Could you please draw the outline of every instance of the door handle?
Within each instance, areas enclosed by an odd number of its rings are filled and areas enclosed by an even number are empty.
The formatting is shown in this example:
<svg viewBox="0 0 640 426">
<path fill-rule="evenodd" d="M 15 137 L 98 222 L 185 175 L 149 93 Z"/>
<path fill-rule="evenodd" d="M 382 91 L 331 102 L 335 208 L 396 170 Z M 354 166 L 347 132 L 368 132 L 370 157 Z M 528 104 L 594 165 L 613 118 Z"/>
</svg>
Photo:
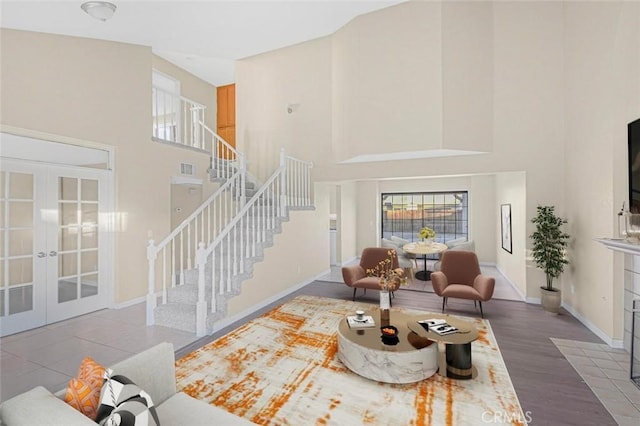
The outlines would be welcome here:
<svg viewBox="0 0 640 426">
<path fill-rule="evenodd" d="M 42 252 L 39 252 L 35 255 L 39 258 L 41 258 L 46 257 L 46 253 Z"/>
<path fill-rule="evenodd" d="M 53 257 L 57 255 L 57 252 L 55 251 L 51 251 L 48 253 L 50 254 L 48 255 Z"/>
</svg>

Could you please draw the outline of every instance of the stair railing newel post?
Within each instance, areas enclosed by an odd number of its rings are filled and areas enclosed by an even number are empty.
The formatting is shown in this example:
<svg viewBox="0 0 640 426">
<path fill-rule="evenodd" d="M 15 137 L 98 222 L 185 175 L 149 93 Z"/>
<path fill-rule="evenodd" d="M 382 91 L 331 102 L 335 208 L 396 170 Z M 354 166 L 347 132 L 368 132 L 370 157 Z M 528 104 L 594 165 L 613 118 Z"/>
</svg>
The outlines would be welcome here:
<svg viewBox="0 0 640 426">
<path fill-rule="evenodd" d="M 204 242 L 200 242 L 198 248 L 196 258 L 198 273 L 198 300 L 196 306 L 196 337 L 203 337 L 206 333 L 206 329 L 207 305 L 205 297 L 205 274 L 206 260 L 207 256 Z"/>
<path fill-rule="evenodd" d="M 286 213 L 287 203 L 287 196 L 286 192 L 287 178 L 287 172 L 285 151 L 283 147 L 280 152 L 280 162 L 281 174 L 280 197 L 281 198 L 280 205 L 280 211 L 279 213 L 280 217 L 285 217 Z"/>
<path fill-rule="evenodd" d="M 148 291 L 146 303 L 146 321 L 147 325 L 154 325 L 154 311 L 156 306 L 155 285 L 155 260 L 157 256 L 157 251 L 153 239 L 150 239 L 147 249 L 148 271 Z"/>
</svg>

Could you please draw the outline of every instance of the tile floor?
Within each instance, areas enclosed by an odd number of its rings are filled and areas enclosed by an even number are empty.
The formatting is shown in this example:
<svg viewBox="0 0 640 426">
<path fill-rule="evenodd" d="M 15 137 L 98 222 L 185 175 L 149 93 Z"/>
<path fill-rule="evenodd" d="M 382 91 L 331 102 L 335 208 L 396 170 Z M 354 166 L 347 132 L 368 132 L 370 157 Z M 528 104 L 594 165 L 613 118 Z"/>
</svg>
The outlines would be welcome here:
<svg viewBox="0 0 640 426">
<path fill-rule="evenodd" d="M 70 378 L 75 377 L 82 358 L 88 355 L 104 365 L 110 365 L 163 341 L 170 341 L 178 349 L 196 340 L 194 334 L 159 326 L 146 327 L 145 322 L 145 304 L 141 303 L 130 307 L 114 310 L 103 310 L 0 339 L 0 401 L 4 401 L 37 385 L 42 385 L 54 392 L 65 388 Z"/>
<path fill-rule="evenodd" d="M 622 349 L 614 349 L 605 344 L 592 343 L 561 339 L 550 338 L 563 355 L 580 375 L 614 418 L 619 425 L 639 426 L 640 422 L 640 390 L 629 380 L 629 353 Z"/>
</svg>

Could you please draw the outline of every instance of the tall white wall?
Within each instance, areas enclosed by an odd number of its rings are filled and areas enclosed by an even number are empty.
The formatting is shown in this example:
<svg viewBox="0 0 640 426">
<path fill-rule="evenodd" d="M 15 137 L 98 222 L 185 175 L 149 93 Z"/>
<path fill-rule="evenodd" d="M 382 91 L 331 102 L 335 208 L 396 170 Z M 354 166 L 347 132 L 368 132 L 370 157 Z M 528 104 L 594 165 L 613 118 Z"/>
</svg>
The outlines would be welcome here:
<svg viewBox="0 0 640 426">
<path fill-rule="evenodd" d="M 628 200 L 627 154 L 627 124 L 640 117 L 640 4 L 636 2 L 592 3 L 566 3 L 565 27 L 566 161 L 566 215 L 569 220 L 572 237 L 570 255 L 571 266 L 566 274 L 572 285 L 565 289 L 564 300 L 576 313 L 615 339 L 621 339 L 622 333 L 623 267 L 621 254 L 614 255 L 592 239 L 599 237 L 616 235 L 616 216 L 624 200 Z"/>
<path fill-rule="evenodd" d="M 493 34 L 494 22 L 492 2 L 462 1 L 442 3 L 442 122 L 443 133 L 441 147 L 450 149 L 491 152 L 493 144 L 493 73 L 494 65 Z"/>
<path fill-rule="evenodd" d="M 236 94 L 236 119 L 237 147 L 246 154 L 249 170 L 264 181 L 277 168 L 280 149 L 285 148 L 288 155 L 314 162 L 316 167 L 326 164 L 331 158 L 330 147 L 332 122 L 331 117 L 331 39 L 327 37 L 279 50 L 266 55 L 259 55 L 239 61 L 236 70 L 237 75 Z M 287 110 L 289 103 L 298 105 L 290 114 Z"/>
<path fill-rule="evenodd" d="M 326 93 L 333 96 L 332 117 L 334 121 L 332 140 L 334 161 L 343 161 L 360 154 L 376 154 L 401 150 L 411 151 L 440 148 L 442 143 L 442 128 L 441 5 L 436 2 L 410 2 L 399 7 L 392 7 L 358 17 L 332 35 L 333 61 L 333 90 Z"/>
<path fill-rule="evenodd" d="M 530 298 L 537 298 L 545 275 L 528 260 L 529 238 L 537 205 L 555 205 L 558 214 L 570 220 L 572 265 L 556 284 L 564 290 L 564 303 L 612 339 L 620 338 L 620 261 L 591 241 L 596 236 L 613 235 L 614 214 L 626 197 L 626 123 L 639 116 L 638 2 L 500 2 L 408 2 L 355 19 L 331 37 L 331 45 L 319 47 L 326 39 L 264 54 L 238 63 L 238 84 L 257 89 L 252 97 L 248 89 L 239 100 L 249 118 L 281 107 L 270 94 L 270 87 L 281 85 L 270 76 L 281 73 L 292 81 L 293 88 L 303 76 L 313 77 L 324 90 L 306 102 L 327 106 L 315 119 L 332 125 L 321 132 L 311 128 L 276 142 L 285 146 L 297 146 L 317 163 L 314 179 L 335 182 L 397 179 L 517 173 L 524 197 L 512 202 L 514 225 L 514 255 L 508 259 L 498 251 L 499 203 L 516 198 L 500 176 L 494 184 L 489 241 L 495 240 L 488 256 L 513 275 L 512 281 Z M 336 162 L 356 155 L 447 147 L 447 143 L 488 153 L 444 158 L 428 158 L 345 165 Z M 353 227 L 358 249 L 371 242 L 370 223 L 377 210 Z M 304 53 L 332 61 L 330 72 L 321 67 L 306 68 Z M 309 71 L 294 78 L 289 69 Z M 373 185 L 366 184 L 362 190 L 374 193 Z M 257 131 L 251 138 L 270 137 Z M 358 192 L 359 201 L 367 196 Z"/>
</svg>

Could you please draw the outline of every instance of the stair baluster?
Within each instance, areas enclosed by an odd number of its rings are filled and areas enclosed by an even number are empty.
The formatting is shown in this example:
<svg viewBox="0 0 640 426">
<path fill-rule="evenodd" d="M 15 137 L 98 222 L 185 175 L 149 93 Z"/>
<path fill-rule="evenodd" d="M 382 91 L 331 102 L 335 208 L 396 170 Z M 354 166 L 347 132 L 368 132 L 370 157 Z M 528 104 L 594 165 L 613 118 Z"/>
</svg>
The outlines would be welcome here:
<svg viewBox="0 0 640 426">
<path fill-rule="evenodd" d="M 149 277 L 147 303 L 147 323 L 168 325 L 168 307 L 173 305 L 182 318 L 174 327 L 193 331 L 199 336 L 211 332 L 215 320 L 225 316 L 227 299 L 239 293 L 241 281 L 250 276 L 253 261 L 262 256 L 265 246 L 270 243 L 273 234 L 288 214 L 289 208 L 311 208 L 309 173 L 312 163 L 286 156 L 283 149 L 280 158 L 280 166 L 273 174 L 251 197 L 247 196 L 247 172 L 244 157 L 201 122 L 203 132 L 201 145 L 209 144 L 212 150 L 210 179 L 221 182 L 220 188 L 177 228 L 157 245 L 151 240 L 147 249 L 149 265 Z M 197 295 L 194 301 L 189 295 L 190 282 L 196 285 Z M 159 286 L 162 294 L 161 305 L 157 306 L 157 291 Z M 160 266 L 155 261 L 160 253 L 163 258 Z M 161 276 L 160 281 L 156 283 L 156 276 Z M 170 279 L 170 289 L 166 283 Z"/>
</svg>

